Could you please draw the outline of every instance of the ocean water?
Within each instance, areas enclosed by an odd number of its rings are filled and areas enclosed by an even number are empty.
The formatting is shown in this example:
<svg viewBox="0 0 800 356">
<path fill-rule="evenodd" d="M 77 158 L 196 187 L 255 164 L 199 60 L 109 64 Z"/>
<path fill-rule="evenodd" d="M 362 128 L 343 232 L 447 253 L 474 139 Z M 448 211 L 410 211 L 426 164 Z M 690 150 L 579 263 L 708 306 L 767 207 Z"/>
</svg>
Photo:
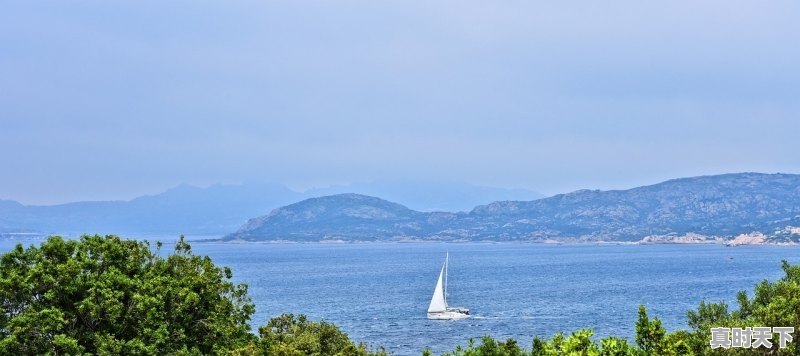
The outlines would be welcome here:
<svg viewBox="0 0 800 356">
<path fill-rule="evenodd" d="M 230 244 L 193 242 L 194 253 L 210 255 L 216 264 L 232 267 L 236 281 L 247 283 L 257 311 L 252 320 L 254 330 L 269 319 L 282 313 L 306 314 L 313 319 L 323 319 L 337 325 L 354 339 L 372 346 L 382 345 L 397 355 L 418 355 L 426 346 L 437 352 L 443 352 L 485 335 L 501 338 L 513 337 L 529 349 L 533 336 L 549 337 L 560 331 L 568 332 L 583 328 L 594 328 L 599 336 L 616 335 L 632 339 L 638 304 L 647 305 L 651 316 L 658 316 L 668 330 L 685 328 L 686 312 L 702 301 L 726 301 L 734 306 L 736 291 L 749 290 L 763 279 L 775 280 L 781 276 L 780 259 L 800 264 L 800 247 L 751 246 L 730 248 L 716 245 L 566 245 L 463 243 L 455 244 L 421 243 L 397 244 Z M 447 250 L 450 254 L 448 304 L 470 308 L 473 316 L 469 319 L 450 321 L 426 320 L 426 310 Z M 2 243 L 3 251 L 11 247 Z"/>
<path fill-rule="evenodd" d="M 354 339 L 374 346 L 381 345 L 398 355 L 417 355 L 428 345 L 434 352 L 443 352 L 485 335 L 501 338 L 513 337 L 528 348 L 533 336 L 548 337 L 559 331 L 569 332 L 581 328 L 594 328 L 599 336 L 612 335 L 633 337 L 638 304 L 646 304 L 652 316 L 658 316 L 669 330 L 685 327 L 686 311 L 697 306 L 701 300 L 716 301 L 724 300 L 733 305 L 738 290 L 750 290 L 763 279 L 781 278 L 780 259 L 800 264 L 800 248 L 760 246 L 732 248 L 714 245 L 640 245 L 444 244 L 194 244 L 195 252 L 211 255 L 217 263 L 232 267 L 237 280 L 248 283 L 257 310 L 252 323 L 258 325 L 283 312 L 304 313 L 314 319 L 323 319 L 337 324 Z M 473 317 L 465 320 L 443 321 L 426 320 L 426 312 L 446 251 L 450 252 L 448 304 L 470 308 Z"/>
</svg>

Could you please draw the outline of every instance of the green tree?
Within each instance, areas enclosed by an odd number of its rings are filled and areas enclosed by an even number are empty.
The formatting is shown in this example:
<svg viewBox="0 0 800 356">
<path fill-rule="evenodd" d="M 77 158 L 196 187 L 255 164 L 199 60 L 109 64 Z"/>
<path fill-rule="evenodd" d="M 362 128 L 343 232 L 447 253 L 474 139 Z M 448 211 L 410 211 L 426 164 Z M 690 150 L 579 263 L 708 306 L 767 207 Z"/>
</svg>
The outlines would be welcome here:
<svg viewBox="0 0 800 356">
<path fill-rule="evenodd" d="M 691 342 L 693 335 L 689 332 L 685 330 L 680 330 L 667 334 L 664 339 L 664 343 L 669 355 L 682 356 L 690 356 L 695 355 L 695 352 L 691 345 Z M 708 337 L 705 338 L 705 349 L 710 351 L 710 347 L 708 345 Z M 701 354 L 704 351 L 700 350 Z"/>
<path fill-rule="evenodd" d="M 777 281 L 769 281 L 765 280 L 755 286 L 752 300 L 743 290 L 737 294 L 738 309 L 730 312 L 726 303 L 711 303 L 701 302 L 698 308 L 687 313 L 688 321 L 691 330 L 684 339 L 686 343 L 696 355 L 766 354 L 779 355 L 800 355 L 800 348 L 797 341 L 797 333 L 800 329 L 800 265 L 791 265 L 786 261 L 782 261 L 782 268 L 785 275 Z M 778 335 L 773 341 L 773 345 L 771 349 L 760 348 L 755 350 L 749 349 L 711 350 L 709 346 L 710 328 L 715 327 L 733 327 L 740 328 L 757 326 L 786 326 L 795 328 L 794 340 L 788 344 L 786 348 L 780 350 Z"/>
<path fill-rule="evenodd" d="M 150 248 L 148 243 L 121 239 L 116 236 L 86 236 L 76 240 L 65 240 L 59 237 L 51 237 L 39 247 L 24 248 L 20 244 L 0 258 L 0 354 L 76 354 L 80 353 L 114 355 L 135 354 L 209 354 L 246 344 L 255 337 L 249 331 L 248 319 L 255 309 L 247 295 L 246 285 L 233 285 L 231 270 L 214 266 L 210 258 L 193 255 L 190 247 L 181 237 L 172 254 L 164 258 Z"/>
<path fill-rule="evenodd" d="M 522 350 L 514 339 L 508 339 L 505 341 L 498 341 L 488 336 L 484 336 L 479 344 L 475 344 L 474 340 L 470 339 L 467 348 L 462 348 L 461 346 L 457 346 L 454 351 L 442 355 L 446 356 L 522 356 L 527 354 L 523 349 Z M 425 351 L 430 354 L 429 350 Z"/>
<path fill-rule="evenodd" d="M 635 356 L 638 350 L 632 346 L 624 339 L 616 337 L 609 337 L 601 340 L 601 349 L 600 356 Z"/>
<path fill-rule="evenodd" d="M 687 314 L 687 323 L 691 329 L 691 332 L 682 334 L 682 341 L 687 344 L 694 354 L 703 355 L 715 353 L 721 354 L 724 352 L 731 353 L 734 351 L 726 350 L 720 350 L 712 351 L 709 345 L 711 327 L 730 327 L 733 316 L 729 311 L 728 305 L 724 302 L 712 303 L 701 301 L 697 309 L 688 311 Z"/>
<path fill-rule="evenodd" d="M 800 355 L 800 338 L 797 333 L 800 332 L 800 265 L 791 265 L 784 260 L 782 266 L 785 276 L 774 282 L 764 281 L 755 288 L 753 300 L 748 300 L 745 295 L 745 301 L 740 300 L 740 310 L 746 308 L 747 312 L 742 320 L 749 321 L 748 326 L 783 326 L 795 328 L 794 341 L 787 344 L 787 348 L 778 350 L 778 340 L 774 340 L 772 351 L 781 355 Z"/>
<path fill-rule="evenodd" d="M 599 344 L 592 339 L 594 331 L 590 329 L 584 329 L 574 332 L 567 337 L 561 333 L 555 334 L 551 340 L 543 340 L 539 338 L 534 338 L 531 355 L 536 356 L 600 356 L 630 356 L 637 355 L 638 351 L 635 347 L 629 345 L 625 339 L 614 337 L 610 337 L 602 339 Z"/>
<path fill-rule="evenodd" d="M 309 321 L 305 315 L 295 316 L 291 314 L 285 314 L 270 320 L 266 325 L 259 328 L 260 339 L 258 343 L 258 350 L 255 354 L 282 356 L 302 356 L 306 355 L 313 356 L 357 356 L 382 355 L 386 353 L 381 349 L 374 353 L 370 352 L 364 344 L 356 344 L 348 338 L 347 334 L 341 332 L 339 328 L 332 324 L 323 321 L 317 322 Z"/>
<path fill-rule="evenodd" d="M 647 314 L 647 311 L 644 305 L 639 305 L 638 318 L 636 324 L 636 343 L 643 352 L 649 355 L 660 355 L 665 354 L 664 339 L 666 332 L 658 318 L 654 318 L 651 322 Z"/>
</svg>

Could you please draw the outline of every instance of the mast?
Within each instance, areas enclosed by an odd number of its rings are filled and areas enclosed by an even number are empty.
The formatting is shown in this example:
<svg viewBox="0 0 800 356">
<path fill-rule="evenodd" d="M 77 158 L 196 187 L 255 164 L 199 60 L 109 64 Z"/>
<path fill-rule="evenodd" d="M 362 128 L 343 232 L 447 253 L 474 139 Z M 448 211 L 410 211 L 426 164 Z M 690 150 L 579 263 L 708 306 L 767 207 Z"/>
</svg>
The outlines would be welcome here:
<svg viewBox="0 0 800 356">
<path fill-rule="evenodd" d="M 446 299 L 447 297 L 447 276 L 449 260 L 449 252 L 450 251 L 446 252 L 445 271 L 445 276 L 444 291 L 445 305 L 447 305 Z"/>
</svg>

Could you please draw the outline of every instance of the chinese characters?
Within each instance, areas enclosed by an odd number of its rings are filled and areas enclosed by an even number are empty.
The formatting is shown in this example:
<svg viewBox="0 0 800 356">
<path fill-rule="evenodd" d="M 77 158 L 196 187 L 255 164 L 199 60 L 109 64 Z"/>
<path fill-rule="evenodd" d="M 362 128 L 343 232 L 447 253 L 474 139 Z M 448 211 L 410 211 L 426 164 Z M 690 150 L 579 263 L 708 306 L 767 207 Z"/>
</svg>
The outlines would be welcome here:
<svg viewBox="0 0 800 356">
<path fill-rule="evenodd" d="M 773 348 L 773 338 L 774 334 L 779 334 L 778 338 L 779 348 L 786 348 L 786 344 L 794 339 L 791 334 L 794 332 L 794 327 L 762 327 L 728 328 L 718 327 L 716 328 L 711 328 L 711 339 L 709 342 L 711 349 L 722 348 L 757 348 L 761 347 L 768 348 Z"/>
</svg>

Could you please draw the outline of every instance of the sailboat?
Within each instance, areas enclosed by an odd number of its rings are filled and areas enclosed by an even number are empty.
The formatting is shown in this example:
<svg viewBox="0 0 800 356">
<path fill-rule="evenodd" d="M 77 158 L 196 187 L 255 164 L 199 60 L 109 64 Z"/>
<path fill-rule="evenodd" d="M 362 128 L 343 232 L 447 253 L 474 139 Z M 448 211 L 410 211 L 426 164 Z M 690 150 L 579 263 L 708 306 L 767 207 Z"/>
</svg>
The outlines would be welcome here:
<svg viewBox="0 0 800 356">
<path fill-rule="evenodd" d="M 445 262 L 441 270 L 429 307 L 427 313 L 427 319 L 444 320 L 468 318 L 469 316 L 469 309 L 458 307 L 448 307 L 446 297 L 447 299 L 447 272 L 449 260 L 449 252 L 446 256 Z"/>
</svg>

